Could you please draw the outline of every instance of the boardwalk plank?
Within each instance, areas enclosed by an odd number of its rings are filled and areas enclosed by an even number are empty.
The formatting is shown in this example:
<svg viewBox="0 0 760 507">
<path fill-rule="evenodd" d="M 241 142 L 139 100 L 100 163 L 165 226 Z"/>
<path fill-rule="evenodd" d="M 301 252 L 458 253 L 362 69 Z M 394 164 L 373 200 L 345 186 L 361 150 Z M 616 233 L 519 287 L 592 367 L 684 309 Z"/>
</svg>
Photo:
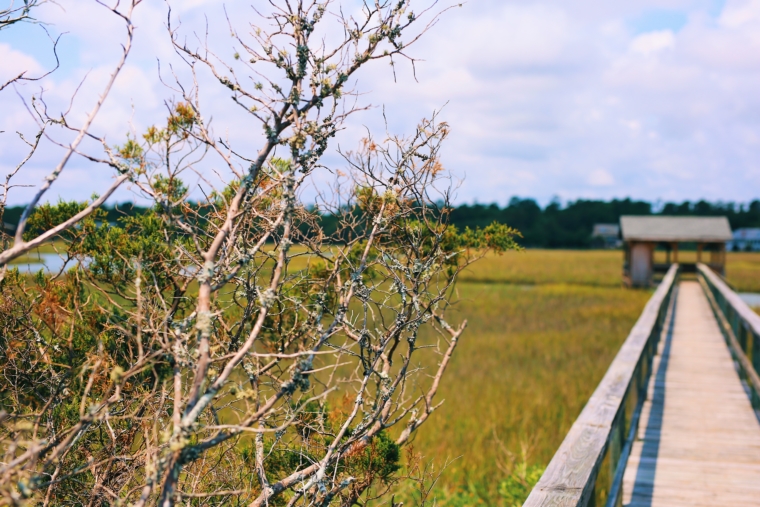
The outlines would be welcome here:
<svg viewBox="0 0 760 507">
<path fill-rule="evenodd" d="M 623 489 L 623 503 L 629 507 L 680 506 L 760 506 L 760 424 L 737 374 L 727 346 L 705 296 L 697 282 L 685 281 L 680 284 L 673 331 L 661 344 L 661 350 L 654 363 L 654 374 L 648 387 L 649 397 L 643 408 L 641 421 L 624 476 Z"/>
</svg>

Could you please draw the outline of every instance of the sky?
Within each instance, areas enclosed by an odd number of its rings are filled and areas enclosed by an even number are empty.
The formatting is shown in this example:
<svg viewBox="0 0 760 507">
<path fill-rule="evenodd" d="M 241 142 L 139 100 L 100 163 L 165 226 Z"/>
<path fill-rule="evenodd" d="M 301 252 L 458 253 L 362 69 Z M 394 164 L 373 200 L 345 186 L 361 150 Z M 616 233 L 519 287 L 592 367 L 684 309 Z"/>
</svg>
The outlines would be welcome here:
<svg viewBox="0 0 760 507">
<path fill-rule="evenodd" d="M 512 196 L 531 197 L 544 204 L 552 200 L 631 198 L 652 201 L 698 200 L 746 202 L 760 197 L 760 0 L 639 0 L 631 3 L 594 0 L 472 0 L 443 14 L 438 22 L 409 52 L 418 60 L 414 76 L 409 65 L 398 62 L 395 75 L 384 61 L 364 68 L 350 84 L 361 93 L 358 104 L 372 106 L 352 117 L 332 146 L 351 149 L 368 130 L 381 137 L 385 131 L 383 112 L 393 134 L 411 133 L 419 120 L 438 110 L 452 131 L 442 151 L 442 162 L 458 182 L 456 202 L 507 203 Z M 4 177 L 26 153 L 16 131 L 31 135 L 35 126 L 27 109 L 32 94 L 42 90 L 51 111 L 72 110 L 72 118 L 84 118 L 118 57 L 124 29 L 107 11 L 90 0 L 60 0 L 37 11 L 52 38 L 63 33 L 58 49 L 62 67 L 43 80 L 0 91 L 0 176 Z M 172 51 L 165 27 L 168 5 L 186 37 L 203 30 L 208 18 L 212 45 L 231 56 L 235 50 L 224 16 L 225 7 L 236 27 L 255 19 L 252 7 L 267 9 L 267 0 L 222 3 L 215 0 L 144 0 L 135 13 L 135 48 L 95 124 L 95 131 L 117 145 L 131 132 L 140 132 L 165 117 L 164 105 L 175 93 L 158 79 L 160 73 L 166 82 L 171 65 L 182 77 L 182 66 Z M 40 74 L 53 66 L 52 43 L 40 25 L 28 25 L 0 31 L 0 81 L 22 68 Z M 114 176 L 108 169 L 73 158 L 46 198 L 85 199 L 106 189 Z M 203 94 L 204 105 L 214 112 L 215 131 L 254 151 L 261 138 L 234 110 L 226 90 L 209 82 Z M 13 182 L 32 186 L 12 188 L 8 204 L 24 203 L 60 158 L 60 150 L 47 141 Z M 125 188 L 114 195 L 114 200 L 141 200 L 135 189 Z M 324 162 L 337 170 L 343 162 L 331 151 Z M 336 1 L 331 8 L 356 8 L 355 1 Z M 69 100 L 78 86 L 80 90 L 71 106 Z"/>
</svg>

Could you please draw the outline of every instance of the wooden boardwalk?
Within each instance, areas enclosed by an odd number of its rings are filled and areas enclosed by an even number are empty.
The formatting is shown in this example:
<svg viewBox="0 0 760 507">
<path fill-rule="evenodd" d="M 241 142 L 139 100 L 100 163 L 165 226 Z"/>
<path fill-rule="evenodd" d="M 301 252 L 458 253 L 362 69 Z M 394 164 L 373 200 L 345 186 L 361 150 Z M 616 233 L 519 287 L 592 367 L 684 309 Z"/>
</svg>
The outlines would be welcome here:
<svg viewBox="0 0 760 507">
<path fill-rule="evenodd" d="M 703 290 L 697 282 L 685 281 L 679 284 L 676 300 L 674 318 L 659 345 L 659 352 L 654 361 L 648 396 L 642 410 L 637 439 L 633 445 L 623 480 L 623 504 L 633 507 L 656 506 L 760 506 L 760 424 L 734 366 L 731 356 Z"/>
</svg>

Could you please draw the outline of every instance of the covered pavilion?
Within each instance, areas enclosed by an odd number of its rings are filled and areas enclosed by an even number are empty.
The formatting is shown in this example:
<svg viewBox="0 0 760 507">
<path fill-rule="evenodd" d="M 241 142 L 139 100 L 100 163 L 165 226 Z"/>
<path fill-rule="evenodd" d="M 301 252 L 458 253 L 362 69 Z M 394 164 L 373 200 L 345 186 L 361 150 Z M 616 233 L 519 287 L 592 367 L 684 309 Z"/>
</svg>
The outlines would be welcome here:
<svg viewBox="0 0 760 507">
<path fill-rule="evenodd" d="M 678 262 L 679 245 L 686 243 L 696 245 L 697 262 L 703 262 L 702 255 L 703 251 L 710 251 L 710 258 L 706 263 L 714 272 L 725 275 L 726 243 L 732 239 L 732 232 L 727 217 L 627 216 L 621 216 L 620 222 L 625 254 L 623 279 L 628 286 L 644 287 L 652 285 L 655 272 L 667 271 L 670 264 Z M 654 250 L 659 245 L 666 249 L 666 264 L 654 264 Z M 696 270 L 696 265 L 684 265 L 685 271 Z"/>
</svg>

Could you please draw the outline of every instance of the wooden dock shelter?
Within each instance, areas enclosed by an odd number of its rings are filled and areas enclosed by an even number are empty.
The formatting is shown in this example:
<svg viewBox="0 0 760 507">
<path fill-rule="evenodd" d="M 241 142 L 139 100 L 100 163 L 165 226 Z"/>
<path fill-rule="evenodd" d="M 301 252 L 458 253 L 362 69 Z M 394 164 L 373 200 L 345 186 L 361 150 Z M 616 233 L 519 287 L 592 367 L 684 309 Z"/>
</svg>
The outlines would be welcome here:
<svg viewBox="0 0 760 507">
<path fill-rule="evenodd" d="M 654 273 L 665 273 L 672 264 L 678 263 L 679 244 L 696 244 L 697 263 L 702 262 L 703 251 L 709 251 L 710 257 L 706 265 L 721 275 L 725 275 L 725 261 L 726 243 L 732 239 L 732 232 L 727 217 L 685 217 L 663 216 L 621 216 L 620 222 L 625 254 L 623 274 L 625 283 L 630 286 L 645 287 L 652 285 Z M 659 245 L 666 249 L 666 263 L 656 264 L 654 260 L 654 250 Z M 682 264 L 682 270 L 695 272 L 696 264 Z"/>
</svg>

